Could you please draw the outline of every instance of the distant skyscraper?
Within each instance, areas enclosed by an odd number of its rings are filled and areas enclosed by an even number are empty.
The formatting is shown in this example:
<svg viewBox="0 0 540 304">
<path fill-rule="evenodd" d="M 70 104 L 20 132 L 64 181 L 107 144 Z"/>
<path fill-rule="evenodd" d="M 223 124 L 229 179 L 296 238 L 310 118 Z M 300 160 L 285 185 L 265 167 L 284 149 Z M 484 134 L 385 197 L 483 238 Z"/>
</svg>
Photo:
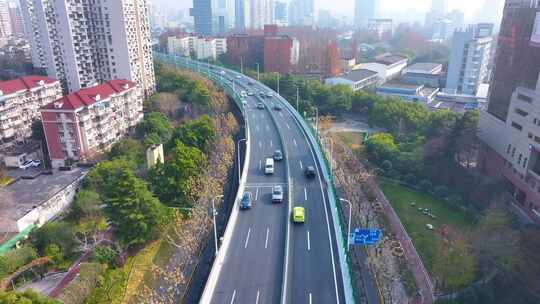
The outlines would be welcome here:
<svg viewBox="0 0 540 304">
<path fill-rule="evenodd" d="M 24 25 L 22 17 L 20 8 L 17 4 L 13 3 L 9 3 L 9 9 L 10 23 L 13 36 L 14 35 L 20 36 L 24 35 Z"/>
<path fill-rule="evenodd" d="M 216 0 L 193 0 L 193 7 L 190 12 L 194 19 L 195 32 L 202 35 L 210 36 L 216 33 L 218 27 L 216 15 L 217 5 Z"/>
<path fill-rule="evenodd" d="M 235 29 L 238 30 L 245 30 L 246 28 L 250 28 L 250 11 L 251 13 L 250 6 L 250 0 L 235 0 Z"/>
<path fill-rule="evenodd" d="M 452 46 L 449 66 L 448 68 L 446 88 L 461 93 L 472 95 L 476 95 L 480 84 L 487 82 L 488 74 L 488 67 L 491 56 L 491 52 L 493 28 L 493 24 L 479 24 L 462 31 L 458 30 L 454 34 L 451 46 Z"/>
<path fill-rule="evenodd" d="M 126 79 L 139 83 L 147 96 L 155 91 L 154 69 L 149 27 L 147 0 L 126 0 L 104 1 L 85 0 L 71 1 L 22 0 L 21 3 L 27 31 L 27 35 L 32 51 L 32 60 L 34 67 L 45 69 L 49 77 L 60 80 L 65 89 L 76 91 L 111 79 Z"/>
<path fill-rule="evenodd" d="M 375 18 L 377 15 L 379 7 L 379 0 L 356 0 L 355 5 L 355 27 L 366 28 L 369 20 Z"/>
<path fill-rule="evenodd" d="M 8 37 L 12 34 L 8 5 L 7 0 L 0 0 L 0 38 L 4 38 Z"/>
<path fill-rule="evenodd" d="M 274 24 L 274 0 L 250 0 L 250 18 L 249 27 L 255 29 L 260 29 L 264 28 L 264 25 L 269 24 Z"/>
<path fill-rule="evenodd" d="M 289 24 L 294 25 L 307 25 L 311 26 L 314 22 L 314 0 L 291 0 L 289 7 Z"/>
<path fill-rule="evenodd" d="M 452 20 L 453 27 L 458 29 L 463 27 L 465 23 L 465 16 L 463 11 L 455 9 L 456 10 L 453 10 L 447 14 L 447 20 L 448 18 L 451 22 Z"/>
<path fill-rule="evenodd" d="M 275 5 L 274 10 L 275 20 L 278 25 L 287 25 L 288 23 L 288 6 L 287 2 L 281 1 L 276 1 L 274 5 Z"/>
<path fill-rule="evenodd" d="M 432 0 L 432 2 L 431 11 L 439 14 L 444 15 L 447 11 L 447 0 Z"/>
</svg>

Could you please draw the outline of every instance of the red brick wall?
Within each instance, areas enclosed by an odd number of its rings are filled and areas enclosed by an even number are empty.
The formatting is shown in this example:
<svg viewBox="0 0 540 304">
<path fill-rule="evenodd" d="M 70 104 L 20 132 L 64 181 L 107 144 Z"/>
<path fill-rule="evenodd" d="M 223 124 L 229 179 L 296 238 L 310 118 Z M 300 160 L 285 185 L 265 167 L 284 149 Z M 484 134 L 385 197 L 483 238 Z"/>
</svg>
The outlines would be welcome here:
<svg viewBox="0 0 540 304">
<path fill-rule="evenodd" d="M 64 155 L 62 151 L 62 146 L 60 142 L 59 131 L 56 121 L 56 113 L 48 112 L 42 112 L 41 114 L 42 116 L 43 126 L 47 144 L 48 151 L 51 159 L 64 159 Z"/>
<path fill-rule="evenodd" d="M 292 38 L 288 37 L 274 37 L 272 38 L 266 38 L 264 42 L 264 71 L 268 73 L 269 72 L 278 72 L 282 74 L 287 74 L 292 72 L 291 57 L 291 50 L 293 42 Z"/>
</svg>

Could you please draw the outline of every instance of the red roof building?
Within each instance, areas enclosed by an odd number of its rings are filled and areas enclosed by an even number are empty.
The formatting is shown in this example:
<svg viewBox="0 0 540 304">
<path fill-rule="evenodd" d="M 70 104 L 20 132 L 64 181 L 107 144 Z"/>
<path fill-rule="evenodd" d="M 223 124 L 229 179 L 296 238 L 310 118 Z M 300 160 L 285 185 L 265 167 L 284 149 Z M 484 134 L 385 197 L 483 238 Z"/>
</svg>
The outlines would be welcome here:
<svg viewBox="0 0 540 304">
<path fill-rule="evenodd" d="M 47 142 L 47 146 L 53 167 L 64 166 L 66 159 L 77 160 L 91 160 L 97 152 L 108 148 L 131 130 L 143 117 L 143 93 L 139 85 L 127 80 L 112 80 L 93 87 L 86 88 L 63 97 L 43 107 L 41 111 L 43 125 Z"/>
<path fill-rule="evenodd" d="M 24 142 L 26 138 L 31 137 L 31 126 L 33 121 L 39 118 L 39 108 L 61 97 L 62 95 L 62 89 L 59 81 L 43 76 L 28 76 L 8 81 L 0 82 L 0 150 L 4 150 L 10 148 L 17 142 Z"/>
</svg>

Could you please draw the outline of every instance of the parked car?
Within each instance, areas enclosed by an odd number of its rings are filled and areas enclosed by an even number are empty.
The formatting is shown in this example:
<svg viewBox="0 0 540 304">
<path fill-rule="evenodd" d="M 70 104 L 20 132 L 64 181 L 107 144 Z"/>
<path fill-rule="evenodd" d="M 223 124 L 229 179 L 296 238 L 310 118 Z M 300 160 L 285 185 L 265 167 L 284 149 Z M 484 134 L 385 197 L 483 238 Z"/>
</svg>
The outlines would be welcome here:
<svg viewBox="0 0 540 304">
<path fill-rule="evenodd" d="M 258 103 L 257 106 L 258 109 L 264 109 L 265 108 L 263 103 Z"/>
<path fill-rule="evenodd" d="M 294 207 L 293 210 L 292 219 L 294 223 L 298 223 L 300 224 L 305 222 L 305 211 L 304 207 Z"/>
<path fill-rule="evenodd" d="M 312 166 L 306 166 L 305 171 L 305 176 L 308 178 L 314 178 L 316 176 L 316 172 L 314 167 Z"/>
<path fill-rule="evenodd" d="M 281 150 L 276 150 L 274 153 L 273 157 L 275 161 L 279 161 L 283 160 L 283 154 Z"/>
<path fill-rule="evenodd" d="M 252 206 L 251 193 L 247 192 L 246 191 L 243 195 L 243 196 L 240 203 L 240 210 L 246 210 L 251 208 Z"/>
<path fill-rule="evenodd" d="M 272 192 L 272 202 L 275 203 L 281 203 L 283 200 L 283 189 L 281 185 L 276 185 L 278 186 L 274 186 Z"/>
<path fill-rule="evenodd" d="M 20 169 L 26 170 L 27 168 L 34 167 L 39 167 L 41 164 L 42 163 L 38 160 L 28 160 L 19 166 Z"/>
</svg>

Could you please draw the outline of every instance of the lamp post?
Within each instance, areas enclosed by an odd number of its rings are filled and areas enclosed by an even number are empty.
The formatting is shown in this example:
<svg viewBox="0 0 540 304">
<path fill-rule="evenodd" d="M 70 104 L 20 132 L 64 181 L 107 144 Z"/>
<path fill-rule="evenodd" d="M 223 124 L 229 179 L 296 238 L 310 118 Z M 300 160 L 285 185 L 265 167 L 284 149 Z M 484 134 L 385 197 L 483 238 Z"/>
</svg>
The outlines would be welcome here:
<svg viewBox="0 0 540 304">
<path fill-rule="evenodd" d="M 350 201 L 342 198 L 338 199 L 342 202 L 345 202 L 349 204 L 349 214 L 348 225 L 347 242 L 347 251 L 349 251 L 350 247 L 350 241 L 351 225 L 352 209 L 352 205 Z"/>
<path fill-rule="evenodd" d="M 215 208 L 215 200 L 224 196 L 222 195 L 218 195 L 212 199 L 212 206 L 213 224 L 214 231 L 215 249 L 215 256 L 219 255 L 218 254 L 218 244 L 217 235 L 216 218 L 217 212 Z"/>
<path fill-rule="evenodd" d="M 318 109 L 319 108 L 315 107 L 316 113 L 316 120 L 315 125 L 316 123 L 316 134 L 318 138 L 319 135 L 318 129 L 319 119 L 319 114 Z"/>
<path fill-rule="evenodd" d="M 257 81 L 260 81 L 260 66 L 258 62 L 256 63 L 257 69 Z"/>
<path fill-rule="evenodd" d="M 299 87 L 296 87 L 296 110 L 299 111 Z"/>
<path fill-rule="evenodd" d="M 278 71 L 277 74 L 277 92 L 279 96 L 280 92 L 280 83 L 279 79 L 280 81 L 280 75 Z"/>
<path fill-rule="evenodd" d="M 247 141 L 247 139 L 243 138 L 245 139 L 240 139 L 237 143 L 238 165 L 238 177 L 240 183 L 241 176 L 240 163 L 240 142 L 245 141 Z"/>
</svg>

